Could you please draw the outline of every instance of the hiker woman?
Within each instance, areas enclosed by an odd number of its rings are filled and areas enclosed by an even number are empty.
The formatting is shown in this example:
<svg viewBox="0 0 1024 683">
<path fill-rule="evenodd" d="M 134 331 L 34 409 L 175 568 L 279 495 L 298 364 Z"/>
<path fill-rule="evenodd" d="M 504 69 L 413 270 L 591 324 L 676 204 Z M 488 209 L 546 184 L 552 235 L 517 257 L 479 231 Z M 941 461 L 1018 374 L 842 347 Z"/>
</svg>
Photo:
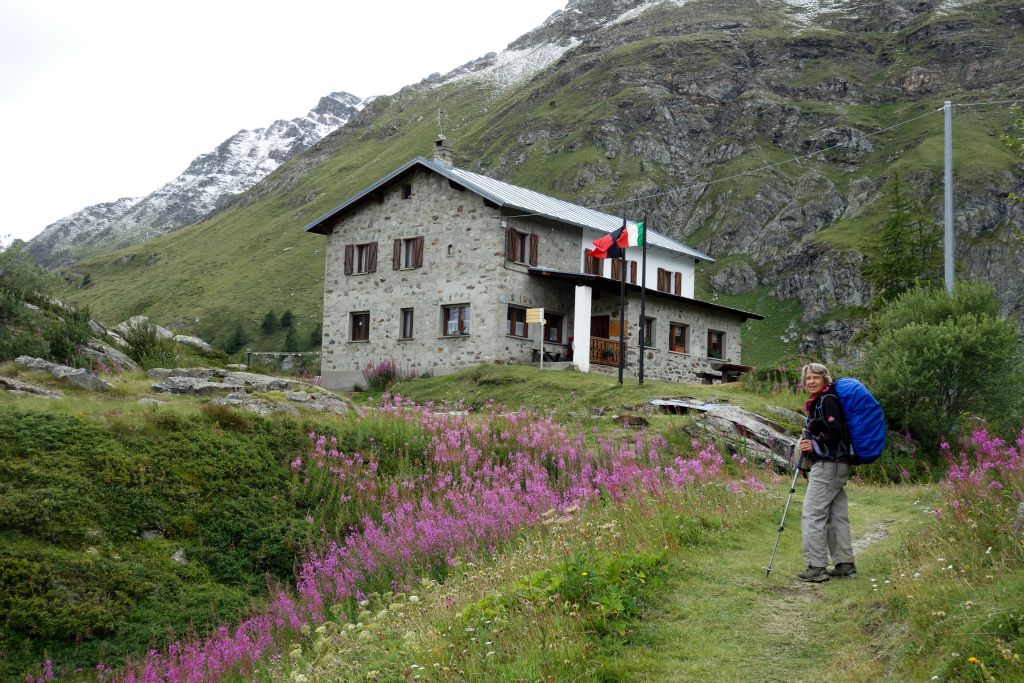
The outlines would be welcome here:
<svg viewBox="0 0 1024 683">
<path fill-rule="evenodd" d="M 804 435 L 798 446 L 809 460 L 808 485 L 803 505 L 802 520 L 803 551 L 808 567 L 797 576 L 801 581 L 814 582 L 826 581 L 831 577 L 849 577 L 856 574 L 848 513 L 848 500 L 844 487 L 850 472 L 850 439 L 846 420 L 827 367 L 819 363 L 810 363 L 802 369 L 803 384 L 810 396 L 805 405 L 807 418 Z M 835 563 L 834 569 L 826 571 L 829 555 Z"/>
</svg>

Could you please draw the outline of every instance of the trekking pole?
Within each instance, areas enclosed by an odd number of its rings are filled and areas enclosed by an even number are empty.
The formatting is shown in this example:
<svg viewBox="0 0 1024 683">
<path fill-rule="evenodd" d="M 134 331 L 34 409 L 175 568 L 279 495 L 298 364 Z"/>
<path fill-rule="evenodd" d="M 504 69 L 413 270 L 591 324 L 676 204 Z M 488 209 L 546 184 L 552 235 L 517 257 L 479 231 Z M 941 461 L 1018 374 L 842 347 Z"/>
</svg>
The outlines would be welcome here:
<svg viewBox="0 0 1024 683">
<path fill-rule="evenodd" d="M 784 527 L 786 517 L 795 491 L 796 481 L 800 471 L 800 467 L 803 463 L 804 455 L 801 451 L 794 468 L 794 472 L 793 477 L 779 527 L 777 536 L 766 571 L 766 579 L 768 578 L 772 569 L 774 558 L 776 554 Z M 804 439 L 804 434 L 802 434 L 800 439 Z"/>
</svg>

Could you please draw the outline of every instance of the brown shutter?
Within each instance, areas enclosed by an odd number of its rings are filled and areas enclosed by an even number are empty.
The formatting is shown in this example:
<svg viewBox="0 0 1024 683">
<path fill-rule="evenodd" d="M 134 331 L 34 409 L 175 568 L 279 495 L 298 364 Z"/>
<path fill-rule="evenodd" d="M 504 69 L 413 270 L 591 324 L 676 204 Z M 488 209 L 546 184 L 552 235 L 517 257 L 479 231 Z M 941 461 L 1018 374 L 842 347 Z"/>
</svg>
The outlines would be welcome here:
<svg viewBox="0 0 1024 683">
<path fill-rule="evenodd" d="M 621 279 L 621 261 L 618 259 L 613 259 L 611 262 L 611 279 L 618 281 Z"/>
<path fill-rule="evenodd" d="M 677 296 L 681 296 L 682 282 L 682 276 L 681 272 L 675 272 L 675 293 Z"/>
<path fill-rule="evenodd" d="M 393 269 L 397 270 L 401 268 L 402 239 L 395 239 L 393 249 Z"/>
<path fill-rule="evenodd" d="M 528 261 L 529 265 L 534 266 L 538 265 L 539 237 L 535 234 L 531 234 L 529 237 L 529 257 Z"/>
<path fill-rule="evenodd" d="M 349 275 L 353 274 L 354 251 L 354 245 L 350 244 L 345 245 L 344 260 L 344 274 Z"/>
<path fill-rule="evenodd" d="M 511 228 L 506 229 L 506 258 L 514 262 L 517 252 L 518 232 Z"/>
<path fill-rule="evenodd" d="M 635 285 L 637 282 L 638 269 L 637 268 L 637 261 L 630 261 L 630 282 Z"/>
<path fill-rule="evenodd" d="M 422 267 L 423 261 L 424 237 L 419 236 L 414 239 L 413 250 L 413 258 L 414 260 L 413 267 L 417 268 Z"/>
<path fill-rule="evenodd" d="M 658 291 L 668 291 L 667 277 L 668 273 L 663 269 L 659 267 L 657 275 L 657 287 Z"/>
<path fill-rule="evenodd" d="M 367 272 L 375 272 L 377 267 L 377 250 L 378 252 L 377 241 L 366 245 L 367 253 Z"/>
</svg>

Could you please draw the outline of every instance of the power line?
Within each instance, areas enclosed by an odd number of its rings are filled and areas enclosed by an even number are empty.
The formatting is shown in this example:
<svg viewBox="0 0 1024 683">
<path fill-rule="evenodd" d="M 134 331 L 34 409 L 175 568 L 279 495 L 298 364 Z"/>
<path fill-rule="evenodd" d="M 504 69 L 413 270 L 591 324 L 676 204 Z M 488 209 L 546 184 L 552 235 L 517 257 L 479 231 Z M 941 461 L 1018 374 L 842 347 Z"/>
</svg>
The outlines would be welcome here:
<svg viewBox="0 0 1024 683">
<path fill-rule="evenodd" d="M 961 103 L 951 105 L 955 108 L 960 107 L 970 107 L 1001 104 L 1016 104 L 1024 101 L 1024 98 L 1019 98 L 1017 99 L 1009 100 L 991 101 L 972 103 Z"/>
</svg>

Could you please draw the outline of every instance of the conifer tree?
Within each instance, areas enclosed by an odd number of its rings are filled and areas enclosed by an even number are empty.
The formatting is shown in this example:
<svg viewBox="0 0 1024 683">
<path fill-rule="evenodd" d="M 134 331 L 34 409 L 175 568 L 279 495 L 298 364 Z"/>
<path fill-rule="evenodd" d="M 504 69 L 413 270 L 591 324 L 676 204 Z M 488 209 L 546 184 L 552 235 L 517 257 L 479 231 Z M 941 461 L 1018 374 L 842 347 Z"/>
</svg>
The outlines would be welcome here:
<svg viewBox="0 0 1024 683">
<path fill-rule="evenodd" d="M 282 314 L 280 321 L 280 326 L 283 328 L 290 328 L 293 324 L 293 312 L 289 309 Z"/>
<path fill-rule="evenodd" d="M 879 237 L 872 247 L 865 270 L 865 275 L 874 288 L 876 308 L 883 305 L 916 286 L 926 286 L 938 283 L 942 275 L 941 233 L 937 222 L 929 216 L 920 202 L 905 193 L 900 177 L 895 174 L 889 187 L 887 201 L 887 216 Z"/>
<path fill-rule="evenodd" d="M 249 338 L 245 331 L 241 321 L 237 322 L 233 333 L 228 342 L 225 346 L 225 350 L 230 354 L 234 354 L 243 348 L 249 340 Z"/>
<path fill-rule="evenodd" d="M 265 314 L 261 324 L 261 329 L 265 335 L 273 334 L 278 328 L 279 324 L 276 315 L 272 309 Z"/>
<path fill-rule="evenodd" d="M 284 350 L 291 352 L 298 351 L 298 345 L 296 331 L 296 326 L 289 326 L 284 342 Z"/>
</svg>

